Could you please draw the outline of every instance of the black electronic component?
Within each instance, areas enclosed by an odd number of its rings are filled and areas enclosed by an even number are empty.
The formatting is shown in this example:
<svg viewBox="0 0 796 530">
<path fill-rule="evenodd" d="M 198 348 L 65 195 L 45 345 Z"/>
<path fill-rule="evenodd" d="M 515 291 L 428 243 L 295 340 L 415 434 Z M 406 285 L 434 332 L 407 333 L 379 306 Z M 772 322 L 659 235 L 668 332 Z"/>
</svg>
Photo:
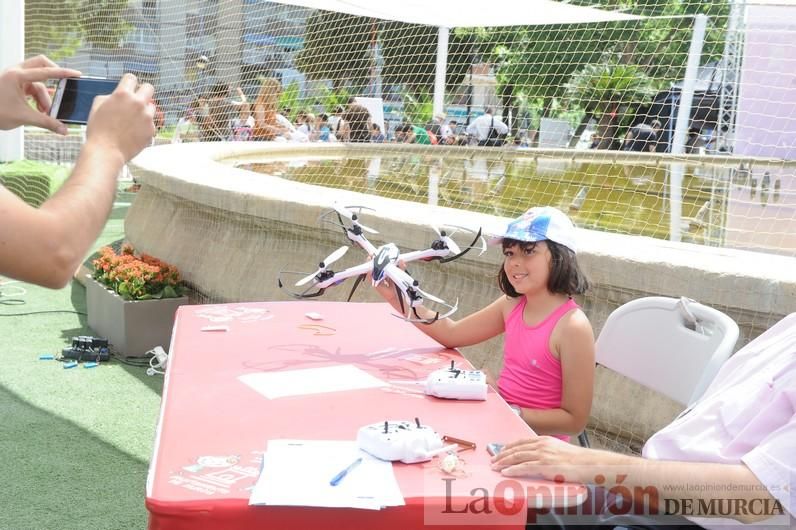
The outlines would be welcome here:
<svg viewBox="0 0 796 530">
<path fill-rule="evenodd" d="M 93 361 L 98 362 L 109 361 L 110 357 L 109 343 L 107 338 L 87 336 L 72 337 L 72 347 L 62 349 L 62 358 L 67 359 L 74 359 L 80 361 Z"/>
</svg>

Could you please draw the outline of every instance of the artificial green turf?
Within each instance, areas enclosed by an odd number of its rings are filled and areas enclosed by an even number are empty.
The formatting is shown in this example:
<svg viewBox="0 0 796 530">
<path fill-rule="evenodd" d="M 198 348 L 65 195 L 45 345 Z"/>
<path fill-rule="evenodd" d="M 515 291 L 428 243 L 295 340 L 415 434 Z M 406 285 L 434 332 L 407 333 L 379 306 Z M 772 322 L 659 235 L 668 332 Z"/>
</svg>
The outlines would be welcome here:
<svg viewBox="0 0 796 530">
<path fill-rule="evenodd" d="M 129 366 L 113 361 L 95 368 L 64 369 L 61 362 L 37 360 L 40 354 L 54 354 L 69 345 L 72 336 L 92 334 L 83 315 L 67 312 L 8 316 L 14 314 L 61 310 L 85 313 L 85 288 L 76 282 L 58 291 L 0 279 L 0 303 L 19 298 L 24 305 L 0 304 L 0 416 L 0 475 L 4 483 L 0 490 L 0 529 L 80 529 L 140 529 L 146 527 L 145 481 L 160 403 L 162 376 L 147 377 L 144 368 Z M 120 204 L 115 209 L 94 249 L 123 237 L 123 220 L 127 207 Z M 132 195 L 120 193 L 116 203 L 130 203 Z"/>
<path fill-rule="evenodd" d="M 39 161 L 23 160 L 0 164 L 0 183 L 30 204 L 36 207 L 40 206 L 49 196 L 57 191 L 69 175 L 69 168 L 62 166 Z"/>
</svg>

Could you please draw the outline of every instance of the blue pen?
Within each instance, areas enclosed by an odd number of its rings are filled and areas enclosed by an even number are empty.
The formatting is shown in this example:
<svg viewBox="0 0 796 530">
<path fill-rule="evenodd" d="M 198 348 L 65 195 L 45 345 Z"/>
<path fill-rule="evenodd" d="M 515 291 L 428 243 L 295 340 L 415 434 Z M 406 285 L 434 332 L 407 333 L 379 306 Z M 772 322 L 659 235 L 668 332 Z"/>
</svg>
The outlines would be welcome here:
<svg viewBox="0 0 796 530">
<path fill-rule="evenodd" d="M 348 466 L 333 477 L 330 482 L 330 486 L 337 486 L 348 473 L 350 472 L 362 462 L 363 458 L 359 457 Z"/>
</svg>

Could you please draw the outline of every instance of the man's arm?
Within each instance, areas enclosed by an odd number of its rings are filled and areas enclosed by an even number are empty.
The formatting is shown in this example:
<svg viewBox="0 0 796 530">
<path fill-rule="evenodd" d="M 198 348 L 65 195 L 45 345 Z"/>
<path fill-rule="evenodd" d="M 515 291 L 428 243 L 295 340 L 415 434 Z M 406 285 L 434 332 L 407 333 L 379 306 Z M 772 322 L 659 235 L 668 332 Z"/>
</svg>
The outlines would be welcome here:
<svg viewBox="0 0 796 530">
<path fill-rule="evenodd" d="M 5 189 L 0 189 L 0 218 L 4 219 L 0 227 L 0 273 L 11 277 L 52 288 L 60 288 L 66 285 L 107 220 L 115 195 L 118 174 L 124 164 L 150 143 L 155 131 L 153 121 L 154 109 L 151 100 L 154 91 L 152 85 L 144 84 L 136 89 L 137 81 L 134 75 L 126 74 L 110 96 L 96 98 L 89 118 L 86 141 L 70 176 L 58 192 L 38 209 L 33 208 Z"/>
<path fill-rule="evenodd" d="M 540 476 L 551 481 L 563 477 L 565 481 L 595 484 L 613 492 L 632 496 L 635 501 L 663 510 L 668 506 L 680 507 L 683 499 L 688 499 L 695 506 L 701 502 L 706 506 L 729 498 L 745 500 L 745 506 L 775 506 L 775 499 L 746 465 L 671 461 L 658 461 L 599 450 L 581 448 L 551 437 L 539 437 L 509 444 L 493 460 L 493 468 L 506 476 Z M 771 515 L 739 511 L 725 515 L 716 514 L 717 517 L 730 517 L 745 523 L 760 522 Z M 679 501 L 667 504 L 666 500 Z"/>
</svg>

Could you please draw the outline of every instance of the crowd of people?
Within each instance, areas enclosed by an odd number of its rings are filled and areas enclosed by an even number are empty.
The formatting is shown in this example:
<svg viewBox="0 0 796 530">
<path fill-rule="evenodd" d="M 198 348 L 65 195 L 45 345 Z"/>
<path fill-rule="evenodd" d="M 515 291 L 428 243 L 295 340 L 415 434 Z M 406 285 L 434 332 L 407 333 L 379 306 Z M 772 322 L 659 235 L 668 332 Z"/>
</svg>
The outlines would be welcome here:
<svg viewBox="0 0 796 530">
<path fill-rule="evenodd" d="M 509 443 L 492 461 L 492 468 L 507 477 L 565 478 L 588 485 L 591 497 L 602 499 L 597 510 L 578 516 L 577 525 L 651 527 L 671 525 L 693 528 L 719 526 L 728 522 L 756 524 L 780 514 L 777 524 L 794 526 L 796 509 L 796 405 L 796 314 L 791 315 L 745 346 L 725 364 L 703 396 L 672 423 L 649 439 L 642 458 L 580 447 L 565 440 L 583 429 L 590 414 L 594 373 L 594 337 L 589 319 L 572 297 L 585 293 L 590 286 L 578 263 L 577 234 L 570 218 L 553 207 L 536 207 L 509 223 L 491 242 L 502 249 L 503 259 L 497 276 L 502 295 L 482 309 L 458 321 L 446 318 L 416 327 L 448 348 L 476 344 L 502 333 L 505 337 L 505 360 L 502 372 L 489 380 L 517 414 L 536 432 L 535 436 Z M 151 142 L 155 132 L 154 88 L 127 73 L 110 96 L 96 98 L 88 121 L 86 141 L 69 178 L 54 196 L 36 210 L 0 185 L 0 274 L 53 288 L 66 285 L 107 220 L 115 197 L 117 177 L 123 165 Z M 278 113 L 278 82 L 266 82 L 251 105 L 240 91 L 233 118 L 226 87 L 219 87 L 193 106 L 193 112 L 180 127 L 181 142 L 194 134 L 202 140 L 239 139 L 272 140 L 299 134 L 320 140 L 324 134 L 353 142 L 383 141 L 383 133 L 372 125 L 368 111 L 354 102 L 328 117 L 303 114 L 295 125 Z M 78 71 L 59 67 L 41 55 L 0 73 L 0 130 L 34 124 L 64 135 L 67 127 L 48 115 L 51 101 L 43 81 L 81 75 Z M 645 503 L 647 489 L 656 488 L 662 502 L 671 499 L 706 504 L 730 500 L 745 508 L 712 513 L 714 520 L 685 517 L 685 511 L 650 516 L 650 510 L 617 510 L 628 503 Z M 421 143 L 453 136 L 453 127 L 444 121 L 431 128 L 402 124 L 399 141 Z M 501 134 L 497 118 L 471 122 L 479 143 Z M 535 522 L 553 527 L 567 526 L 557 513 L 545 513 Z M 396 294 L 386 280 L 377 287 L 386 301 L 398 308 Z M 419 305 L 419 317 L 432 321 L 434 315 Z M 650 137 L 637 134 L 627 141 L 646 142 Z M 631 498 L 610 493 L 625 490 Z"/>
<path fill-rule="evenodd" d="M 282 89 L 281 83 L 275 79 L 264 79 L 254 100 L 250 102 L 239 86 L 231 96 L 228 85 L 214 84 L 204 95 L 193 100 L 177 124 L 171 140 L 175 143 L 198 141 L 292 141 L 296 142 L 411 143 L 427 145 L 465 145 L 498 146 L 504 145 L 509 127 L 489 108 L 466 127 L 454 120 L 446 120 L 445 115 L 435 115 L 431 121 L 420 126 L 406 121 L 396 126 L 391 137 L 372 117 L 368 109 L 357 103 L 356 98 L 350 98 L 347 105 L 338 105 L 329 113 L 315 114 L 307 110 L 299 110 L 292 121 L 287 117 L 292 110 L 279 108 L 279 100 Z"/>
</svg>

